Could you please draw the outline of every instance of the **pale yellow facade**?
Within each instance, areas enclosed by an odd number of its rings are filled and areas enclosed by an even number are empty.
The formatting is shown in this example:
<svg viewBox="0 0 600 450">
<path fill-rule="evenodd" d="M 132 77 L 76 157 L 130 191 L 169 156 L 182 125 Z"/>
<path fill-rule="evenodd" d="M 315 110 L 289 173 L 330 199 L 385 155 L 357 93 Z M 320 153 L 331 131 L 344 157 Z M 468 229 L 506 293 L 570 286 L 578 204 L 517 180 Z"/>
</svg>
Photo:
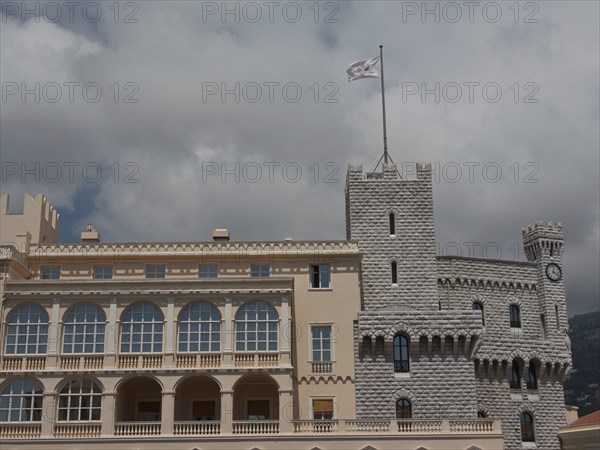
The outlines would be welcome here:
<svg viewBox="0 0 600 450">
<path fill-rule="evenodd" d="M 353 241 L 307 241 L 235 242 L 216 236 L 214 242 L 140 243 L 100 243 L 91 227 L 81 235 L 87 242 L 71 244 L 57 243 L 59 216 L 43 197 L 26 197 L 23 214 L 8 214 L 8 199 L 2 195 L 1 254 L 2 292 L 0 342 L 0 392 L 22 380 L 37 386 L 28 420 L 0 420 L 1 449 L 82 449 L 280 449 L 357 449 L 499 450 L 504 448 L 500 422 L 492 419 L 405 420 L 356 418 L 354 325 L 361 310 L 361 254 Z M 17 352 L 18 344 L 11 341 L 12 313 L 29 304 L 47 314 L 47 341 L 34 352 Z M 102 320 L 101 346 L 92 351 L 66 351 L 70 344 L 69 319 L 79 305 L 91 305 Z M 184 317 L 191 305 L 210 308 L 217 335 L 209 351 L 185 350 L 182 336 L 192 336 L 197 331 L 187 331 Z M 316 341 L 313 328 L 326 328 L 330 355 L 315 360 Z M 130 324 L 128 314 L 134 314 L 139 304 L 154 314 L 147 324 Z M 136 338 L 148 333 L 144 326 L 154 327 L 149 350 L 135 351 Z M 74 394 L 65 395 L 65 389 L 86 384 L 97 391 L 83 395 L 75 406 Z M 327 284 L 315 287 L 314 268 L 328 268 Z M 260 343 L 263 335 L 266 348 L 249 348 L 251 339 Z M 263 314 L 268 318 L 255 329 L 255 318 Z M 201 268 L 210 266 L 211 276 L 201 277 Z M 86 402 L 86 420 L 82 420 L 83 396 Z M 253 276 L 255 267 L 262 267 L 260 276 Z M 158 269 L 160 278 L 147 278 Z M 105 271 L 111 278 L 98 278 Z M 246 330 L 242 341 L 240 327 Z M 28 202 L 37 206 L 28 210 Z"/>
</svg>

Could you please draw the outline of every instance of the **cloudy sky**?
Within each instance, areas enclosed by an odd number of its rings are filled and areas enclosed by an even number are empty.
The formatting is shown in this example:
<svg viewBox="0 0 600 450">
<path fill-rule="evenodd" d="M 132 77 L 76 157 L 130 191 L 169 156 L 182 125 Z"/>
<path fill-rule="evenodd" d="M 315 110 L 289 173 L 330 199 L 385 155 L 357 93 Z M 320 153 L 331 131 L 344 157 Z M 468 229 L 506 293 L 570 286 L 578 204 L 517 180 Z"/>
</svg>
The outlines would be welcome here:
<svg viewBox="0 0 600 450">
<path fill-rule="evenodd" d="M 45 193 L 62 214 L 61 240 L 75 241 L 87 222 L 96 225 L 104 241 L 209 240 L 214 227 L 228 227 L 236 240 L 345 239 L 343 182 L 348 164 L 372 165 L 382 153 L 380 83 L 376 78 L 347 82 L 345 69 L 351 62 L 376 56 L 382 43 L 384 47 L 389 154 L 409 173 L 415 160 L 433 162 L 436 236 L 440 253 L 523 259 L 520 229 L 538 218 L 563 222 L 566 248 L 564 267 L 570 315 L 599 309 L 600 198 L 599 189 L 599 2 L 481 2 L 474 6 L 458 2 L 338 2 L 199 2 L 190 1 L 82 2 L 69 6 L 61 2 L 2 2 L 0 48 L 2 89 L 0 144 L 2 160 L 2 192 L 13 195 L 12 210 L 19 210 L 22 193 Z"/>
</svg>

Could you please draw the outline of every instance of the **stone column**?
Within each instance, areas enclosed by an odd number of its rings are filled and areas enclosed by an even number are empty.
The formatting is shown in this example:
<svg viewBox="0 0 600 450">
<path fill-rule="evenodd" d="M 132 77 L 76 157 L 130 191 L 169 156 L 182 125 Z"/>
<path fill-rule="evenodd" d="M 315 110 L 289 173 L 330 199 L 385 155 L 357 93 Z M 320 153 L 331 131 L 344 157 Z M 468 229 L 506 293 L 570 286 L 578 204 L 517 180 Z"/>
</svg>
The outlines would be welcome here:
<svg viewBox="0 0 600 450">
<path fill-rule="evenodd" d="M 55 368 L 57 367 L 59 339 L 60 333 L 59 334 L 60 320 L 60 298 L 53 298 L 51 314 L 49 322 L 48 337 L 48 345 L 47 352 L 48 356 L 46 364 L 46 367 L 51 368 Z"/>
<path fill-rule="evenodd" d="M 54 392 L 44 392 L 43 396 L 42 405 L 42 417 L 41 438 L 49 438 L 53 437 L 54 427 L 57 411 L 57 404 L 56 397 Z"/>
<path fill-rule="evenodd" d="M 233 345 L 234 329 L 232 307 L 232 298 L 225 298 L 225 311 L 223 323 L 223 350 L 222 348 L 223 357 L 222 366 L 233 367 Z"/>
<path fill-rule="evenodd" d="M 291 366 L 290 343 L 293 337 L 289 307 L 289 301 L 288 297 L 281 297 L 281 318 L 280 343 L 281 341 L 279 365 Z"/>
<path fill-rule="evenodd" d="M 174 367 L 174 338 L 175 328 L 174 307 L 175 297 L 169 296 L 167 299 L 167 311 L 165 327 L 165 342 L 164 367 Z"/>
<path fill-rule="evenodd" d="M 174 408 L 175 391 L 162 391 L 161 414 L 161 435 L 173 435 Z"/>
<path fill-rule="evenodd" d="M 285 389 L 279 389 L 279 433 L 284 434 L 291 434 L 293 431 L 293 423 L 292 423 L 294 412 L 293 389 L 289 388 Z"/>
<path fill-rule="evenodd" d="M 101 436 L 103 437 L 114 436 L 114 431 L 117 412 L 116 396 L 116 392 L 102 392 L 101 418 L 102 422 Z"/>
<path fill-rule="evenodd" d="M 105 336 L 105 351 L 106 357 L 105 366 L 110 368 L 115 367 L 117 336 L 117 298 L 110 298 L 109 311 Z"/>
<path fill-rule="evenodd" d="M 221 434 L 232 434 L 233 430 L 232 424 L 233 420 L 233 411 L 234 407 L 233 400 L 234 391 L 230 389 L 222 389 L 221 392 Z"/>
</svg>

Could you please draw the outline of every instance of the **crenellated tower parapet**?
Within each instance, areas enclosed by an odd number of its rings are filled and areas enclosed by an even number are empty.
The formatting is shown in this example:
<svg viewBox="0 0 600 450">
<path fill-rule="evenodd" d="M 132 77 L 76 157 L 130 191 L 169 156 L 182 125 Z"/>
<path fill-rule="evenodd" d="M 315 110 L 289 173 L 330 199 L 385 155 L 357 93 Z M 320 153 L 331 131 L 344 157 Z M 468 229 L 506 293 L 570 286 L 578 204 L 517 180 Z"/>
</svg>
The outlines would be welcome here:
<svg viewBox="0 0 600 450">
<path fill-rule="evenodd" d="M 58 239 L 60 216 L 48 200 L 42 193 L 34 197 L 28 194 L 24 195 L 23 207 L 22 212 L 15 213 L 10 211 L 10 198 L 8 194 L 0 195 L 0 244 L 12 245 L 22 252 L 28 253 L 30 244 L 57 243 Z"/>
<path fill-rule="evenodd" d="M 523 229 L 523 240 L 525 255 L 529 261 L 535 261 L 541 259 L 545 256 L 548 257 L 561 257 L 563 249 L 563 235 L 562 224 L 558 222 L 553 222 L 537 221 Z"/>
</svg>

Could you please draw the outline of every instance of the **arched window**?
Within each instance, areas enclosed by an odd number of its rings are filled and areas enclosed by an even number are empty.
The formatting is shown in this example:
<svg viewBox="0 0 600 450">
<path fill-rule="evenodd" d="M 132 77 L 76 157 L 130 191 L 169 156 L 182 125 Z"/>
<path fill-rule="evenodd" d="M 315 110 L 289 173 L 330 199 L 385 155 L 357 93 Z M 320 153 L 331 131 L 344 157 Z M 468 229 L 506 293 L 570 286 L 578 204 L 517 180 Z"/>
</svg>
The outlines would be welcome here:
<svg viewBox="0 0 600 450">
<path fill-rule="evenodd" d="M 391 264 L 391 278 L 392 284 L 397 284 L 398 280 L 397 271 L 397 263 L 394 261 L 392 261 Z"/>
<path fill-rule="evenodd" d="M 394 213 L 390 213 L 389 216 L 389 234 L 391 235 L 395 235 L 396 233 L 396 226 L 395 215 Z"/>
<path fill-rule="evenodd" d="M 528 412 L 524 412 L 520 414 L 521 438 L 523 442 L 535 442 L 534 420 L 532 415 Z"/>
<path fill-rule="evenodd" d="M 42 411 L 43 389 L 40 383 L 34 380 L 28 379 L 18 379 L 7 384 L 0 392 L 0 422 L 41 422 L 42 416 Z"/>
<path fill-rule="evenodd" d="M 12 310 L 7 319 L 6 354 L 45 354 L 47 351 L 48 327 L 48 316 L 45 310 L 41 307 L 35 304 L 27 304 Z"/>
<path fill-rule="evenodd" d="M 375 353 L 378 354 L 383 354 L 385 350 L 385 342 L 383 337 L 381 336 L 377 336 L 375 340 Z"/>
<path fill-rule="evenodd" d="M 538 389 L 538 381 L 537 368 L 534 362 L 530 361 L 528 368 L 526 384 L 527 384 L 527 389 L 534 390 Z"/>
<path fill-rule="evenodd" d="M 236 314 L 236 351 L 277 351 L 278 347 L 278 316 L 276 310 L 270 303 L 263 301 L 251 301 L 242 306 Z"/>
<path fill-rule="evenodd" d="M 473 302 L 472 307 L 473 310 L 480 311 L 482 312 L 482 325 L 485 325 L 484 308 L 483 304 L 480 302 Z"/>
<path fill-rule="evenodd" d="M 372 341 L 371 337 L 368 336 L 364 336 L 363 339 L 362 345 L 363 349 L 363 354 L 366 355 L 370 355 L 372 352 Z"/>
<path fill-rule="evenodd" d="M 396 402 L 396 419 L 412 419 L 412 407 L 411 403 L 408 399 L 402 398 Z"/>
<path fill-rule="evenodd" d="M 221 315 L 218 309 L 212 304 L 208 302 L 193 302 L 184 307 L 179 315 L 178 326 L 178 352 L 216 352 L 220 351 L 220 347 Z"/>
<path fill-rule="evenodd" d="M 121 330 L 121 353 L 158 353 L 162 352 L 163 331 L 164 317 L 162 313 L 158 307 L 151 303 L 137 303 L 127 308 L 122 317 Z"/>
<path fill-rule="evenodd" d="M 83 421 L 101 421 L 101 404 L 102 392 L 99 386 L 93 381 L 81 378 L 77 378 L 69 382 L 64 386 L 59 394 L 58 415 L 58 421 L 76 422 Z"/>
<path fill-rule="evenodd" d="M 511 368 L 509 380 L 510 388 L 513 389 L 520 389 L 521 387 L 521 371 L 519 365 L 519 363 L 515 360 L 513 360 Z"/>
<path fill-rule="evenodd" d="M 67 313 L 64 320 L 63 337 L 63 353 L 67 354 L 96 353 L 104 353 L 104 338 L 106 317 L 100 308 L 94 304 L 78 304 Z"/>
<path fill-rule="evenodd" d="M 511 328 L 521 328 L 521 321 L 520 308 L 516 305 L 510 305 L 509 309 L 509 313 L 510 323 Z"/>
<path fill-rule="evenodd" d="M 409 346 L 409 342 L 407 337 L 403 335 L 398 335 L 394 337 L 393 345 L 394 351 L 394 371 L 400 373 L 408 373 L 410 370 Z"/>
<path fill-rule="evenodd" d="M 448 355 L 448 354 L 452 354 L 454 351 L 454 338 L 451 336 L 446 336 L 444 340 L 444 353 Z"/>
</svg>

